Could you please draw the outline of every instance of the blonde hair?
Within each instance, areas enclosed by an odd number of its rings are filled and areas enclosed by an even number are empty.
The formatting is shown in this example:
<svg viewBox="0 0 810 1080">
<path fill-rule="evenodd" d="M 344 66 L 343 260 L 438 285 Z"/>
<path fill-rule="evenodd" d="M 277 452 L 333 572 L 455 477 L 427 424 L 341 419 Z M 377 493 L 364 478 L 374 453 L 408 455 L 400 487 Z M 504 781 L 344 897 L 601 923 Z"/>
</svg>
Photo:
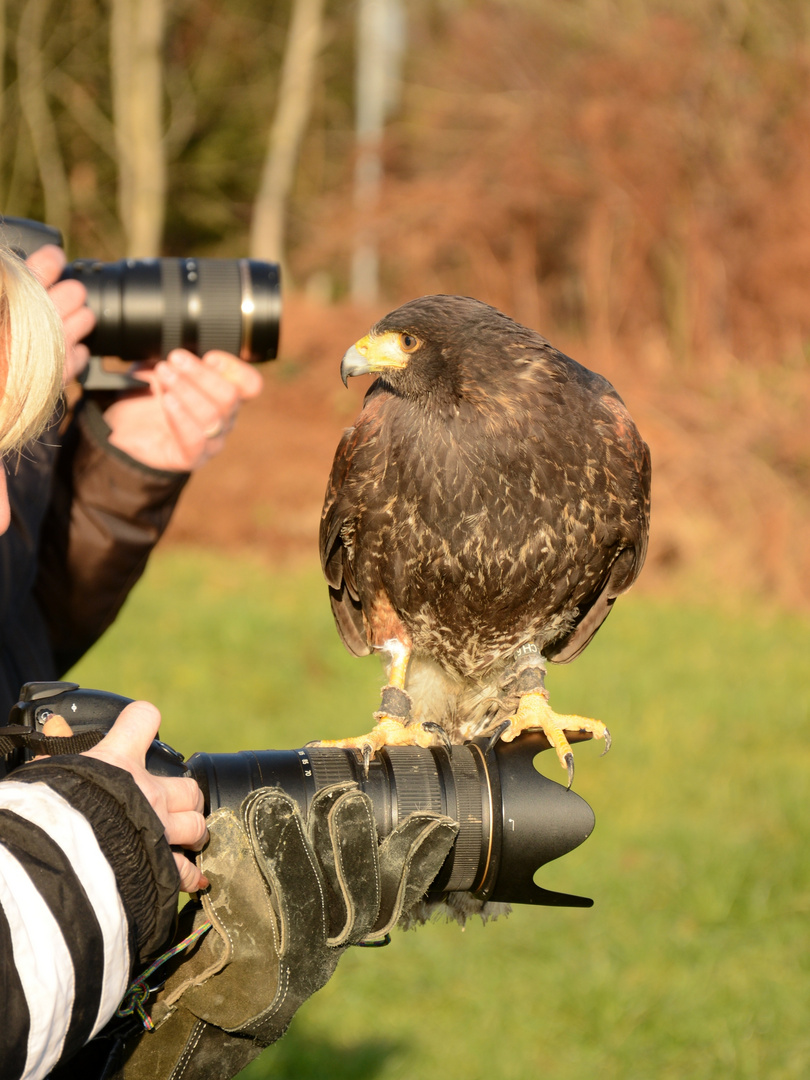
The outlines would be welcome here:
<svg viewBox="0 0 810 1080">
<path fill-rule="evenodd" d="M 0 455 L 18 451 L 42 432 L 52 415 L 62 389 L 65 351 L 64 334 L 60 317 L 45 288 L 19 257 L 0 246 Z"/>
</svg>

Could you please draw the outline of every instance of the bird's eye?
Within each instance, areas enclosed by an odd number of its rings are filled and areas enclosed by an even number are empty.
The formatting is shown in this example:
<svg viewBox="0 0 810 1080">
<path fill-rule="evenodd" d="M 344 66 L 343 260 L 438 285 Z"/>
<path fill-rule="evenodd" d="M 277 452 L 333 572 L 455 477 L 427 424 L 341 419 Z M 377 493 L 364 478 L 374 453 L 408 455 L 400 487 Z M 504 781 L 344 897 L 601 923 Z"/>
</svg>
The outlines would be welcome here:
<svg viewBox="0 0 810 1080">
<path fill-rule="evenodd" d="M 399 338 L 399 343 L 402 350 L 407 353 L 412 353 L 420 346 L 421 342 L 415 335 L 408 333 L 400 333 Z"/>
</svg>

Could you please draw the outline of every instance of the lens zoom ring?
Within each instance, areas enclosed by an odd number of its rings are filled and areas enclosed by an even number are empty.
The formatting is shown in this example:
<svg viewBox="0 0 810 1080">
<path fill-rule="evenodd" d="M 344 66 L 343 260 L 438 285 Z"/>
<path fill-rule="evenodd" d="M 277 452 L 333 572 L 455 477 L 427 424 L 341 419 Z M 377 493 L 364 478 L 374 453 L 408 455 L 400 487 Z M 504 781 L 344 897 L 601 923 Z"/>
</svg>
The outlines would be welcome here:
<svg viewBox="0 0 810 1080">
<path fill-rule="evenodd" d="M 477 879 L 483 846 L 482 795 L 481 782 L 472 752 L 464 746 L 452 748 L 452 768 L 454 777 L 457 803 L 457 819 L 460 826 L 454 849 L 454 862 L 450 878 L 444 887 L 446 891 L 462 891 L 471 889 Z"/>
<path fill-rule="evenodd" d="M 443 811 L 441 786 L 435 761 L 429 749 L 415 747 L 398 747 L 391 746 L 385 748 L 391 765 L 396 791 L 397 817 L 400 822 L 412 812 L 418 810 Z"/>
<path fill-rule="evenodd" d="M 199 259 L 196 262 L 199 275 L 199 286 L 200 312 L 198 334 L 198 349 L 200 356 L 214 346 L 239 356 L 242 336 L 242 287 L 237 260 Z"/>
<path fill-rule="evenodd" d="M 183 346 L 183 301 L 181 261 L 177 259 L 161 259 L 160 263 L 163 300 L 163 309 L 161 354 L 164 358 L 174 349 Z"/>
<path fill-rule="evenodd" d="M 316 789 L 347 781 L 351 781 L 355 779 L 351 763 L 345 753 L 335 749 L 312 747 L 306 749 L 311 764 Z"/>
</svg>

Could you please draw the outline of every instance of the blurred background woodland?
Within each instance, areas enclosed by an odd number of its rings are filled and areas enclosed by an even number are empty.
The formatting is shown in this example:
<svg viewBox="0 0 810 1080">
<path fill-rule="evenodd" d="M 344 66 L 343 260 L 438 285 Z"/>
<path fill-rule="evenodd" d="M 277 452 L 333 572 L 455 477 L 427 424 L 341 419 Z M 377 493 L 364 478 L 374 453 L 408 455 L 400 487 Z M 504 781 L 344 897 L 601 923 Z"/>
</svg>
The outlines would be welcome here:
<svg viewBox="0 0 810 1080">
<path fill-rule="evenodd" d="M 437 291 L 469 293 L 498 306 L 615 381 L 654 452 L 654 521 L 645 588 L 717 589 L 807 606 L 810 599 L 810 9 L 804 0 L 382 0 L 287 0 L 265 5 L 239 0 L 2 0 L 0 206 L 6 214 L 42 218 L 64 230 L 70 257 L 181 254 L 278 258 L 284 263 L 286 306 L 281 355 L 251 422 L 211 475 L 229 509 L 212 525 L 206 500 L 187 503 L 171 535 L 312 558 L 323 483 L 338 432 L 358 403 L 338 394 L 337 365 L 342 352 L 378 316 L 411 296 Z M 291 453 L 301 467 L 286 476 Z"/>
</svg>

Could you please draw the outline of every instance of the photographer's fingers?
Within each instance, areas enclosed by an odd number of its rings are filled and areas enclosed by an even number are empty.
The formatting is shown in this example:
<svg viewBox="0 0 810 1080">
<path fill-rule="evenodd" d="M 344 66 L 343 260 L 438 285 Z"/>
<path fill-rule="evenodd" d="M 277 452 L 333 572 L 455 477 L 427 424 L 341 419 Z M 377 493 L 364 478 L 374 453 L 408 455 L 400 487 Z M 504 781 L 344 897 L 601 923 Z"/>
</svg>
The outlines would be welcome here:
<svg viewBox="0 0 810 1080">
<path fill-rule="evenodd" d="M 173 852 L 175 862 L 180 879 L 180 891 L 190 893 L 198 892 L 208 887 L 209 883 L 196 864 L 178 852 Z"/>
<path fill-rule="evenodd" d="M 168 363 L 222 411 L 232 409 L 242 401 L 253 399 L 260 393 L 263 385 L 262 377 L 255 367 L 238 359 L 234 355 L 218 350 L 211 350 L 201 359 L 184 349 L 176 349 L 169 354 Z"/>
<path fill-rule="evenodd" d="M 166 838 L 171 845 L 177 846 L 190 850 L 200 850 L 204 845 L 208 836 L 207 826 L 201 810 L 191 809 L 186 809 L 169 813 L 166 824 Z"/>
<path fill-rule="evenodd" d="M 204 809 L 204 800 L 202 792 L 195 780 L 189 776 L 181 777 L 160 777 L 161 782 L 165 784 L 165 789 L 166 808 L 169 813 L 179 813 L 191 810 L 197 814 L 201 815 Z M 203 829 L 201 836 L 205 834 Z M 181 842 L 173 840 L 170 842 Z"/>
<path fill-rule="evenodd" d="M 49 293 L 61 317 L 65 331 L 66 343 L 69 348 L 74 346 L 92 330 L 95 325 L 95 315 L 86 305 L 87 292 L 85 287 L 81 282 L 74 280 L 57 281 L 50 289 Z"/>
<path fill-rule="evenodd" d="M 58 281 L 66 262 L 64 251 L 53 245 L 46 245 L 28 257 L 26 262 L 48 289 L 51 298 L 62 320 L 65 335 L 66 349 L 65 382 L 77 376 L 85 366 L 89 357 L 89 349 L 80 343 L 92 330 L 95 324 L 95 315 L 86 305 L 87 291 L 81 282 L 74 280 Z"/>
<path fill-rule="evenodd" d="M 155 370 L 163 407 L 188 469 L 197 468 L 220 450 L 235 420 L 242 400 L 256 396 L 263 382 L 259 373 L 229 354 L 215 351 L 206 354 L 205 360 L 200 360 L 185 350 L 179 349 L 171 353 L 167 362 L 159 363 Z"/>
<path fill-rule="evenodd" d="M 160 373 L 164 379 L 164 389 L 175 387 L 189 409 L 203 422 L 219 419 L 223 423 L 233 420 L 241 402 L 255 398 L 261 391 L 263 383 L 262 377 L 255 368 L 232 355 L 218 350 L 209 351 L 201 360 L 186 350 L 178 349 L 170 353 L 166 365 L 160 365 Z M 176 381 L 171 379 L 171 373 L 179 377 Z"/>
<path fill-rule="evenodd" d="M 46 288 L 50 288 L 59 278 L 66 264 L 67 258 L 62 248 L 52 244 L 46 244 L 30 255 L 25 260 L 26 264 L 36 275 Z"/>
<path fill-rule="evenodd" d="M 86 753 L 90 756 L 99 758 L 133 773 L 135 768 L 144 769 L 146 752 L 157 733 L 161 722 L 160 711 L 153 705 L 144 701 L 135 701 L 122 710 L 110 730 L 98 744 Z"/>
<path fill-rule="evenodd" d="M 178 396 L 167 391 L 161 397 L 161 403 L 175 443 L 177 453 L 184 469 L 190 471 L 197 469 L 217 453 L 224 444 L 225 429 L 219 427 L 219 421 L 213 420 L 208 428 L 196 418 Z"/>
<path fill-rule="evenodd" d="M 201 435 L 208 438 L 218 438 L 229 431 L 235 419 L 241 399 L 233 383 L 208 368 L 198 359 L 184 350 L 174 350 L 166 363 L 158 365 L 157 373 L 164 392 L 182 406 L 189 419 L 194 421 Z"/>
<path fill-rule="evenodd" d="M 232 384 L 235 388 L 241 401 L 251 400 L 260 394 L 263 384 L 263 379 L 256 367 L 239 359 L 232 354 L 219 350 L 211 350 L 203 356 L 202 363 L 209 369 Z"/>
<path fill-rule="evenodd" d="M 88 347 L 80 342 L 93 330 L 95 323 L 95 315 L 85 303 L 86 295 L 85 287 L 78 281 L 67 280 L 58 283 L 50 290 L 51 296 L 62 318 L 66 346 L 65 379 L 66 383 L 79 375 L 86 365 L 90 355 Z"/>
<path fill-rule="evenodd" d="M 154 778 L 163 790 L 167 808 L 177 806 L 174 810 L 166 809 L 163 813 L 157 812 L 164 824 L 166 839 L 173 848 L 174 859 L 180 876 L 180 891 L 194 892 L 207 888 L 209 882 L 194 862 L 185 855 L 182 851 L 200 851 L 208 840 L 208 829 L 202 812 L 203 806 L 202 794 L 195 781 L 190 778 Z"/>
</svg>

